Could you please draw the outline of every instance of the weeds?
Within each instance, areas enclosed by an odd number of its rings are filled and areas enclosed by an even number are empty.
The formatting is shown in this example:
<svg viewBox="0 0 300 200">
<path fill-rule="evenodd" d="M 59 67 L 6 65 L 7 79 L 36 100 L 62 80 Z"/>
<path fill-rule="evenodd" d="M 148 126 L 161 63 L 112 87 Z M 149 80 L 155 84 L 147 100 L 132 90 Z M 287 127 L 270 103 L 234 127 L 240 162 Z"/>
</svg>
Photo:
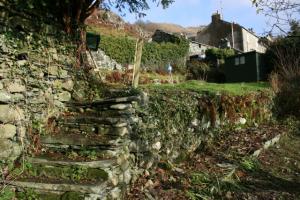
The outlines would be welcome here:
<svg viewBox="0 0 300 200">
<path fill-rule="evenodd" d="M 0 192 L 0 199 L 3 200 L 10 200 L 15 198 L 15 192 L 10 188 L 6 188 Z"/>
<path fill-rule="evenodd" d="M 222 196 L 225 196 L 226 193 L 230 191 L 234 191 L 241 190 L 241 186 L 239 186 L 239 180 L 237 176 L 235 174 L 235 169 L 234 169 L 229 172 L 229 173 L 222 177 L 218 177 L 217 175 L 211 176 L 209 174 L 205 173 L 193 173 L 190 178 L 191 185 L 194 185 L 191 189 L 186 192 L 186 196 L 190 199 L 192 200 L 203 199 L 222 199 Z"/>
<path fill-rule="evenodd" d="M 251 157 L 244 157 L 240 163 L 241 168 L 247 171 L 254 171 L 258 169 L 259 169 L 259 164 L 257 160 L 255 159 L 257 158 Z"/>
</svg>

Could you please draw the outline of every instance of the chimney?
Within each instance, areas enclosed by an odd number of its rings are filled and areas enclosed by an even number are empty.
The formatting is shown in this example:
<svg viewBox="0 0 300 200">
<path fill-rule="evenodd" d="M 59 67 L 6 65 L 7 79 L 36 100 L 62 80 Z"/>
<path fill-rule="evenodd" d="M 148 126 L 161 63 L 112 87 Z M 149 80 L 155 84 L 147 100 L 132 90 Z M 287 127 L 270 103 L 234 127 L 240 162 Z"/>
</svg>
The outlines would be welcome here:
<svg viewBox="0 0 300 200">
<path fill-rule="evenodd" d="M 216 14 L 215 12 L 212 16 L 212 23 L 217 23 L 221 20 L 221 16 L 218 12 L 218 10 Z"/>
</svg>

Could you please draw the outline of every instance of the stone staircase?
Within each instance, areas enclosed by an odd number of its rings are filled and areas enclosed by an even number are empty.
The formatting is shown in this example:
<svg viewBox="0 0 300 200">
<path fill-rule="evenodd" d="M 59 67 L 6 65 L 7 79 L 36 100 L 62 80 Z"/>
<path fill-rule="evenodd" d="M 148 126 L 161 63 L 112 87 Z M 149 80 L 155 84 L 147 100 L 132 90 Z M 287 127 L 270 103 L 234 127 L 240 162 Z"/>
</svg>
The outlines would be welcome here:
<svg viewBox="0 0 300 200">
<path fill-rule="evenodd" d="M 99 101 L 80 103 L 72 103 L 68 104 L 68 111 L 62 114 L 59 118 L 52 121 L 52 132 L 39 136 L 39 152 L 25 159 L 25 164 L 20 166 L 17 170 L 22 171 L 21 175 L 15 180 L 10 185 L 15 188 L 19 197 L 27 199 L 33 198 L 40 199 L 89 199 L 93 200 L 100 199 L 121 199 L 126 191 L 126 187 L 131 180 L 134 173 L 134 155 L 130 154 L 129 146 L 131 145 L 130 135 L 134 130 L 134 126 L 137 122 L 137 118 L 135 117 L 134 104 L 140 100 L 135 95 L 130 97 L 108 99 Z"/>
</svg>

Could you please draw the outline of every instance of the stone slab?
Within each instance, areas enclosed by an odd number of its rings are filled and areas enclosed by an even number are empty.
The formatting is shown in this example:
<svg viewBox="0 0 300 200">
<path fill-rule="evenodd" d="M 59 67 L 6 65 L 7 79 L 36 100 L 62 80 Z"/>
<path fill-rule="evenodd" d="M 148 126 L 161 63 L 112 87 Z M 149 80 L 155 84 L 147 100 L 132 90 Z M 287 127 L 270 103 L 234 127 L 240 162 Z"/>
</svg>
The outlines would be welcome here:
<svg viewBox="0 0 300 200">
<path fill-rule="evenodd" d="M 39 164 L 52 165 L 71 166 L 81 166 L 91 168 L 108 168 L 116 164 L 116 160 L 112 159 L 108 159 L 96 161 L 76 162 L 78 161 L 62 161 L 56 160 L 56 161 L 40 158 L 28 158 L 27 161 L 32 163 Z"/>
<path fill-rule="evenodd" d="M 44 183 L 30 182 L 15 181 L 11 182 L 11 185 L 24 188 L 38 189 L 42 190 L 57 191 L 68 192 L 66 191 L 85 193 L 93 193 L 98 194 L 105 193 L 107 188 L 107 183 L 105 182 L 101 184 L 89 185 L 66 184 L 58 184 Z"/>
</svg>

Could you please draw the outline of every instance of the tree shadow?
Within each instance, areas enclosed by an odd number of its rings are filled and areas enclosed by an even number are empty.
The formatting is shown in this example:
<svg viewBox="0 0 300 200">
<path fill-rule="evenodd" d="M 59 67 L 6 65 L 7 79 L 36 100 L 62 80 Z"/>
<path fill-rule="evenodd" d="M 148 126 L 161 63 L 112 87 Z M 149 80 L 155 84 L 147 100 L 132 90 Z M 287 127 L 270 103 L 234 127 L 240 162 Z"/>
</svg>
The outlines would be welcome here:
<svg viewBox="0 0 300 200">
<path fill-rule="evenodd" d="M 241 185 L 245 188 L 250 191 L 257 192 L 270 191 L 287 192 L 291 194 L 300 195 L 300 184 L 299 180 L 288 180 L 281 178 L 277 177 L 270 173 L 261 169 L 259 169 L 253 172 L 248 172 L 249 178 L 248 176 L 245 180 L 241 180 Z"/>
</svg>

